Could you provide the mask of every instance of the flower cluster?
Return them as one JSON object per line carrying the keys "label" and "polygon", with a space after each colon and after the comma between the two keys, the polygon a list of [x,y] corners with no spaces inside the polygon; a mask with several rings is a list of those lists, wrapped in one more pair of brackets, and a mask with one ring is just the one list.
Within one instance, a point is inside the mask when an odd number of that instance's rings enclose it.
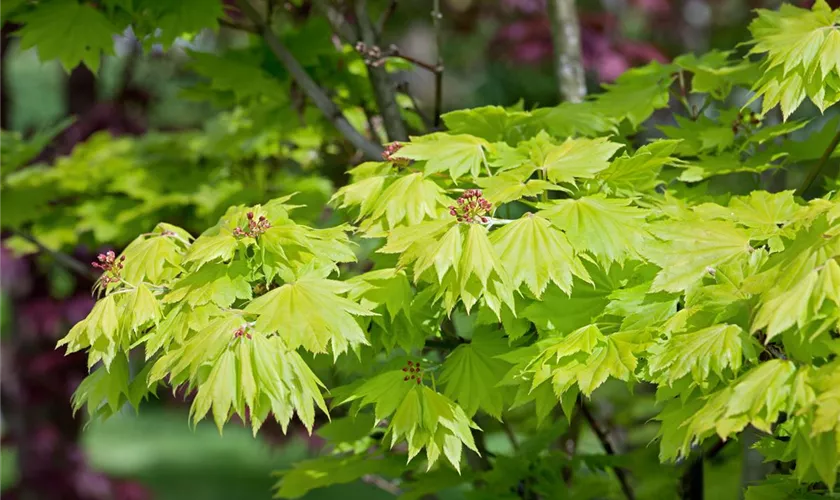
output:
{"label": "flower cluster", "polygon": [[97,258],[98,262],[95,261],[90,264],[94,267],[103,270],[105,274],[100,278],[105,285],[121,281],[120,274],[124,266],[125,256],[123,255],[117,260],[114,251],[109,251],[104,254],[99,254]]}
{"label": "flower cluster", "polygon": [[416,384],[421,384],[422,380],[421,366],[419,362],[415,363],[408,361],[406,366],[401,369],[408,374],[404,377],[404,381],[416,380]]}
{"label": "flower cluster", "polygon": [[250,339],[252,338],[251,334],[247,332],[247,330],[246,326],[242,326],[233,332],[234,338],[238,338],[243,337]]}
{"label": "flower cluster", "polygon": [[746,113],[740,110],[737,117],[732,124],[732,129],[733,133],[737,134],[740,128],[748,129],[748,125],[752,125],[754,126],[760,124],[761,122],[760,116],[754,112],[750,112]]}
{"label": "flower cluster", "polygon": [[242,229],[242,227],[238,226],[233,230],[233,234],[238,238],[247,237],[255,238],[263,233],[272,226],[265,216],[261,216],[255,221],[253,212],[247,212],[248,226],[246,229]]}
{"label": "flower cluster", "polygon": [[457,206],[450,206],[449,209],[451,215],[457,218],[458,222],[475,223],[486,223],[490,220],[486,216],[490,211],[492,207],[491,203],[483,197],[481,190],[475,189],[467,189],[457,201]]}
{"label": "flower cluster", "polygon": [[396,164],[403,165],[407,165],[410,161],[409,159],[396,156],[394,155],[398,150],[402,148],[403,144],[399,142],[392,142],[386,146],[382,154],[383,160],[392,162]]}

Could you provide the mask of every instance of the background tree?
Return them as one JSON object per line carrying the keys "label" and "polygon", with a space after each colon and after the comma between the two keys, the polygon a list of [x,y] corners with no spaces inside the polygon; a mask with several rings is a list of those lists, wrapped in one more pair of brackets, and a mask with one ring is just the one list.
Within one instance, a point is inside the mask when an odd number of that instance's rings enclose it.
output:
{"label": "background tree", "polygon": [[[831,106],[838,100],[837,15],[826,2],[762,12],[751,24],[753,54],[712,52],[628,71],[595,97],[545,108],[493,106],[443,113],[445,53],[442,14],[455,27],[476,15],[475,6],[447,15],[438,3],[429,5],[438,55],[425,60],[398,44],[383,47],[385,29],[401,9],[393,3],[225,4],[208,3],[187,12],[161,6],[95,5],[53,1],[13,5],[8,11],[24,44],[72,69],[80,61],[97,71],[114,35],[129,27],[142,46],[168,48],[187,34],[223,26],[237,37],[211,51],[187,50],[191,70],[208,79],[189,86],[192,97],[226,109],[199,130],[150,133],[135,139],[95,135],[50,167],[25,168],[62,127],[28,138],[4,133],[3,207],[7,246],[19,252],[40,251],[45,258],[87,275],[66,252],[79,243],[125,247],[94,259],[100,300],[60,343],[86,352],[93,371],[77,389],[72,405],[104,418],[168,385],[189,401],[194,420],[211,413],[219,428],[234,415],[256,429],[273,419],[284,433],[297,421],[326,439],[331,452],[283,472],[278,494],[292,498],[320,487],[362,479],[389,495],[441,494],[452,488],[490,497],[595,496],[703,496],[705,461],[742,459],[725,438],[765,432],[757,448],[789,474],[750,487],[749,496],[772,488],[797,496],[833,488],[836,468],[831,409],[837,310],[835,275],[837,119]],[[431,106],[424,109],[401,74],[414,67],[433,78]],[[16,427],[24,494],[40,486],[27,471],[25,426]],[[56,141],[73,145],[104,126],[93,120]],[[71,17],[85,26],[86,38],[54,41]],[[779,182],[772,172],[788,172],[798,193],[761,190]],[[338,213],[323,210],[328,195],[346,181],[346,167],[373,158],[349,171],[350,182],[331,197]],[[661,452],[643,447],[658,432]],[[429,467],[410,459],[423,449]],[[381,144],[416,133],[409,143]],[[829,116],[813,119],[811,103]],[[792,53],[790,38],[809,50]],[[747,89],[763,105],[751,109]],[[653,128],[658,112],[668,124]]]}

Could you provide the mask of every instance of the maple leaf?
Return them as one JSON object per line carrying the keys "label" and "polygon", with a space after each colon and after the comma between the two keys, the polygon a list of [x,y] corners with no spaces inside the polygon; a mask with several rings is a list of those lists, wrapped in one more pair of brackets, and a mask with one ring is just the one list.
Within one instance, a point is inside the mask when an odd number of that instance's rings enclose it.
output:
{"label": "maple leaf", "polygon": [[541,296],[547,285],[552,282],[567,294],[571,293],[572,275],[588,281],[589,277],[581,262],[575,255],[571,245],[565,235],[554,227],[544,218],[530,214],[504,226],[492,234],[490,240],[494,244],[496,251],[510,278],[512,286],[518,288],[524,283],[537,298]]}
{"label": "maple leaf", "polygon": [[[326,405],[320,393],[321,383],[298,354],[290,350],[278,336],[266,336],[251,328],[239,313],[229,313],[214,320],[183,344],[161,356],[154,364],[149,373],[149,381],[154,382],[168,375],[170,384],[177,386],[187,381],[199,389],[189,411],[194,423],[199,422],[210,410],[220,431],[232,412],[244,417],[249,413],[253,432],[256,433],[270,411],[285,431],[292,417],[296,412],[309,431],[313,427],[315,406],[327,413]],[[210,366],[209,373],[200,369]],[[237,332],[247,332],[238,336]]]}
{"label": "maple leaf", "polygon": [[550,337],[539,342],[540,355],[530,364],[529,371],[533,372],[532,390],[550,378],[555,394],[559,397],[564,394],[576,383],[583,394],[588,396],[611,376],[626,381],[634,374],[638,361],[631,351],[631,344],[612,336],[604,336],[596,325],[588,325],[566,335]]}
{"label": "maple leaf", "polygon": [[810,11],[784,3],[778,11],[758,10],[758,16],[749,26],[754,42],[751,53],[766,54],[766,59],[762,66],[764,74],[753,86],[755,94],[748,103],[763,96],[762,115],[766,113],[779,103],[785,121],[807,96],[822,111],[840,100],[840,82],[832,83],[840,74],[840,62],[836,56],[840,47],[840,29],[836,26],[840,17],[840,10],[832,11],[825,0],[817,0]]}
{"label": "maple leaf", "polygon": [[505,401],[504,393],[496,386],[510,367],[508,363],[496,357],[508,351],[507,341],[497,331],[483,330],[474,334],[470,343],[461,345],[448,355],[443,365],[439,381],[444,387],[444,395],[460,404],[467,416],[471,417],[480,409],[500,420]]}
{"label": "maple leaf", "polygon": [[663,166],[680,164],[682,161],[672,155],[680,144],[679,140],[659,140],[646,145],[638,149],[631,155],[626,154],[613,160],[608,168],[598,173],[596,177],[604,182],[614,190],[630,189],[636,191],[642,191],[651,190],[663,182],[658,179]]}
{"label": "maple leaf", "polygon": [[653,114],[654,110],[668,107],[668,90],[674,79],[672,65],[663,65],[654,61],[644,66],[631,69],[625,72],[612,83],[603,85],[605,92],[595,95],[595,108],[599,114],[614,118],[618,121],[627,120],[634,128],[638,126]]}
{"label": "maple leaf", "polygon": [[519,172],[509,171],[498,174],[491,177],[482,177],[476,180],[476,183],[483,188],[483,196],[497,206],[526,197],[533,197],[550,190],[560,191],[565,189],[553,183],[547,181],[536,179],[527,179],[531,172],[526,168],[528,171],[524,178]]}
{"label": "maple leaf", "polygon": [[438,172],[444,172],[448,171],[452,179],[456,180],[469,173],[474,179],[478,177],[482,167],[487,165],[486,153],[491,147],[490,143],[482,139],[469,135],[452,135],[444,133],[434,133],[425,136],[413,137],[411,142],[402,146],[398,153],[400,157],[421,161],[425,161],[425,174],[429,175]]}
{"label": "maple leaf", "polygon": [[702,386],[708,382],[710,374],[713,372],[723,379],[727,368],[731,369],[732,373],[737,374],[742,364],[744,345],[749,341],[740,327],[729,324],[720,324],[698,330],[674,335],[667,340],[650,349],[651,355],[648,359],[649,368],[653,374],[657,374],[662,383],[672,384],[683,376],[690,373],[695,383]]}
{"label": "maple leaf", "polygon": [[606,198],[603,194],[575,199],[560,200],[547,204],[541,204],[539,215],[548,219],[556,226],[565,231],[573,247],[579,252],[590,252],[604,263],[616,261],[620,262],[636,256],[634,249],[641,248],[648,237],[645,221],[646,211],[631,205],[631,200]]}
{"label": "maple leaf", "polygon": [[350,483],[371,475],[382,477],[397,477],[405,467],[390,457],[381,457],[375,458],[365,455],[353,455],[345,456],[329,455],[312,459],[297,461],[290,469],[279,472],[280,479],[275,486],[277,498],[295,499],[303,497],[312,490],[329,486]]}
{"label": "maple leaf", "polygon": [[309,277],[283,285],[255,299],[245,307],[245,312],[258,315],[255,326],[258,331],[266,333],[277,332],[290,349],[295,349],[301,346],[314,353],[324,353],[331,351],[336,358],[350,347],[355,348],[369,343],[354,316],[369,316],[375,313],[340,295],[348,291],[350,287],[342,282]]}
{"label": "maple leaf", "polygon": [[124,267],[122,271],[123,278],[128,282],[134,284],[139,284],[145,281],[152,284],[162,284],[175,278],[181,271],[181,267],[184,257],[184,243],[175,237],[160,234],[149,237],[141,236],[128,245],[122,254],[125,258]]}
{"label": "maple leaf", "polygon": [[469,419],[462,408],[443,395],[424,385],[406,377],[404,371],[394,370],[379,375],[365,382],[353,391],[352,395],[341,402],[345,403],[360,400],[360,407],[374,404],[376,420],[381,420],[392,415],[385,435],[390,435],[391,447],[401,440],[407,440],[409,462],[425,447],[429,469],[436,462],[442,453],[455,469],[460,472],[460,463],[463,445],[478,453],[470,430],[477,427]]}
{"label": "maple leaf", "polygon": [[480,224],[432,221],[401,231],[393,231],[389,237],[387,245],[378,251],[385,253],[401,253],[398,268],[413,264],[414,281],[435,281],[440,285],[435,295],[436,300],[443,299],[446,311],[450,313],[459,300],[463,302],[468,312],[481,297],[499,317],[503,303],[513,310],[513,293],[508,276],[488,237],[488,229]]}
{"label": "maple leaf", "polygon": [[538,128],[530,113],[522,111],[510,111],[498,106],[486,106],[477,108],[457,110],[442,114],[441,118],[449,132],[456,135],[467,134],[493,142],[507,142],[514,144],[522,140],[527,139],[536,134]]}
{"label": "maple leaf", "polygon": [[662,222],[650,225],[650,231],[662,241],[649,244],[643,252],[648,259],[662,268],[653,283],[653,291],[661,290],[674,292],[683,290],[697,283],[709,270],[738,258],[746,258],[751,251],[749,234],[729,223],[714,221],[704,221],[700,226],[698,220],[693,223],[689,221]]}
{"label": "maple leaf", "polygon": [[248,279],[251,272],[246,263],[239,261],[228,265],[216,263],[206,264],[192,274],[188,274],[177,280],[172,286],[171,290],[163,297],[162,302],[168,304],[184,301],[191,306],[200,306],[208,303],[212,303],[221,307],[229,307],[238,299],[246,300],[251,298],[252,292]]}
{"label": "maple leaf", "polygon": [[121,32],[120,27],[114,25],[99,11],[90,4],[77,2],[73,0],[59,0],[44,5],[20,16],[19,20],[24,24],[18,32],[21,39],[20,49],[25,50],[36,47],[40,61],[59,60],[66,71],[70,71],[80,63],[84,63],[94,73],[98,72],[101,57],[103,53],[111,56],[114,52],[114,36]]}
{"label": "maple leaf", "polygon": [[574,183],[577,178],[592,178],[599,172],[609,167],[609,160],[622,145],[608,141],[606,138],[586,139],[567,139],[559,145],[553,144],[545,133],[541,132],[536,138],[519,146],[529,151],[532,171],[541,169],[553,183]]}

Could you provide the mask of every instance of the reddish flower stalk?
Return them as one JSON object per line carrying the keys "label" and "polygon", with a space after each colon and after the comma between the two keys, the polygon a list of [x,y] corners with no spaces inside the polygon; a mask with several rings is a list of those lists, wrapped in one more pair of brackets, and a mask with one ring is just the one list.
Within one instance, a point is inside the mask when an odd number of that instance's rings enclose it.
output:
{"label": "reddish flower stalk", "polygon": [[419,362],[415,363],[408,361],[406,366],[402,368],[402,372],[406,372],[406,375],[403,380],[409,382],[416,381],[416,384],[421,384],[423,376],[421,370],[421,366]]}
{"label": "reddish flower stalk", "polygon": [[482,196],[482,190],[474,189],[467,189],[457,201],[457,206],[449,206],[450,214],[456,218],[458,222],[473,223],[488,223],[489,219],[486,215],[492,210],[492,204]]}
{"label": "reddish flower stalk", "polygon": [[100,279],[103,284],[107,285],[111,283],[116,283],[121,281],[120,273],[124,266],[125,257],[124,255],[117,259],[115,254],[113,251],[109,251],[104,254],[100,254],[97,256],[98,262],[95,261],[90,264],[94,267],[103,270],[104,274]]}
{"label": "reddish flower stalk", "polygon": [[265,216],[259,216],[259,218],[255,220],[255,216],[253,212],[247,212],[248,225],[245,230],[241,226],[237,226],[233,231],[233,233],[237,238],[250,237],[255,238],[263,233],[272,226]]}
{"label": "reddish flower stalk", "polygon": [[409,159],[396,156],[395,155],[396,152],[403,147],[403,144],[399,142],[395,142],[388,144],[382,154],[383,161],[388,161],[400,165],[407,165],[410,161]]}

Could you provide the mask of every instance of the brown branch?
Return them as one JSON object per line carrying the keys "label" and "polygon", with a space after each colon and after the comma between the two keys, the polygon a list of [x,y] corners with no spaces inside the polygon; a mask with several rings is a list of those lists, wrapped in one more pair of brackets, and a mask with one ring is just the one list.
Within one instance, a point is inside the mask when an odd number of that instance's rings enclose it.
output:
{"label": "brown branch", "polygon": [[420,118],[427,130],[429,131],[433,130],[433,124],[431,120],[422,111],[416,98],[410,91],[409,85],[407,82],[403,82],[400,87],[398,85],[398,91],[403,93],[407,95],[411,101],[413,110]]}
{"label": "brown branch", "polygon": [[246,32],[259,35],[259,31],[254,27],[240,24],[230,21],[223,19],[219,19],[219,25],[232,29]]}
{"label": "brown branch", "polygon": [[442,109],[442,87],[444,66],[441,53],[442,41],[442,28],[441,24],[442,18],[442,14],[440,8],[440,0],[434,0],[432,15],[436,42],[436,60],[435,83],[435,95],[433,119],[433,124],[436,129],[440,126]]}
{"label": "brown branch", "polygon": [[840,132],[839,130],[830,142],[827,148],[817,163],[811,169],[808,173],[806,178],[802,185],[797,189],[795,194],[799,196],[803,196],[805,192],[809,189],[818,176],[820,172],[840,144]]}
{"label": "brown branch", "polygon": [[569,460],[569,464],[563,467],[562,475],[566,485],[570,487],[573,477],[573,469],[571,464],[577,450],[578,441],[580,437],[580,431],[582,416],[582,411],[576,411],[572,410],[573,414],[569,422],[569,426],[567,430],[559,439],[557,443],[565,452]]}
{"label": "brown branch", "polygon": [[552,30],[552,37],[555,60],[555,70],[560,94],[565,101],[576,103],[582,101],[586,94],[585,76],[582,61],[580,28],[575,5],[575,0],[548,0],[548,7]]}
{"label": "brown branch", "polygon": [[503,421],[501,425],[505,434],[509,441],[512,447],[515,451],[519,451],[520,447],[519,441],[508,421]]}
{"label": "brown branch", "polygon": [[332,5],[328,0],[313,0],[314,5],[325,17],[329,23],[334,33],[346,43],[355,44],[359,39],[358,35],[350,24],[347,22],[343,13]]}
{"label": "brown branch", "polygon": [[[388,138],[392,141],[406,141],[408,137],[406,129],[396,97],[396,90],[393,82],[384,67],[368,64],[369,79],[371,83],[374,95]],[[355,14],[359,29],[362,43],[369,47],[376,46],[378,41],[376,32],[368,15],[366,0],[355,0],[354,4]]]}
{"label": "brown branch", "polygon": [[56,262],[84,278],[94,281],[98,280],[99,276],[88,266],[82,262],[67,254],[56,250],[50,249],[30,234],[18,231],[15,231],[14,234],[35,245],[42,252],[51,256]]}
{"label": "brown branch", "polygon": [[380,36],[383,33],[385,25],[397,9],[398,0],[391,0],[387,8],[383,12],[380,17],[377,23],[377,32]]}
{"label": "brown branch", "polygon": [[387,57],[394,57],[402,59],[416,65],[433,73],[437,73],[443,69],[425,62],[408,55],[402,54],[400,50],[397,46],[392,44],[386,52],[379,54],[379,58],[372,62],[371,65],[379,66],[384,65],[387,60]]}
{"label": "brown branch", "polygon": [[368,474],[362,477],[362,481],[377,487],[382,490],[395,496],[399,496],[403,493],[396,482],[389,481],[386,479],[377,475]]}
{"label": "brown branch", "polygon": [[713,459],[722,452],[726,446],[731,440],[723,440],[717,439],[717,442],[707,450],[702,452],[697,456],[688,462],[680,478],[680,495],[683,500],[703,500],[704,496],[704,461]]}
{"label": "brown branch", "polygon": [[[617,455],[615,450],[610,441],[607,432],[603,430],[592,414],[582,396],[578,401],[578,406],[581,413],[588,423],[598,438],[607,454],[613,456]],[[621,467],[612,467],[618,479],[625,497],[629,500],[634,500],[635,496],[630,484],[625,470]]]}
{"label": "brown branch", "polygon": [[324,90],[317,84],[280,40],[265,23],[252,5],[246,0],[237,0],[237,4],[242,12],[258,27],[259,33],[275,56],[286,68],[304,92],[322,113],[352,145],[364,153],[367,158],[374,160],[380,159],[383,149],[381,145],[368,139],[352,126],[340,109],[328,96]]}

